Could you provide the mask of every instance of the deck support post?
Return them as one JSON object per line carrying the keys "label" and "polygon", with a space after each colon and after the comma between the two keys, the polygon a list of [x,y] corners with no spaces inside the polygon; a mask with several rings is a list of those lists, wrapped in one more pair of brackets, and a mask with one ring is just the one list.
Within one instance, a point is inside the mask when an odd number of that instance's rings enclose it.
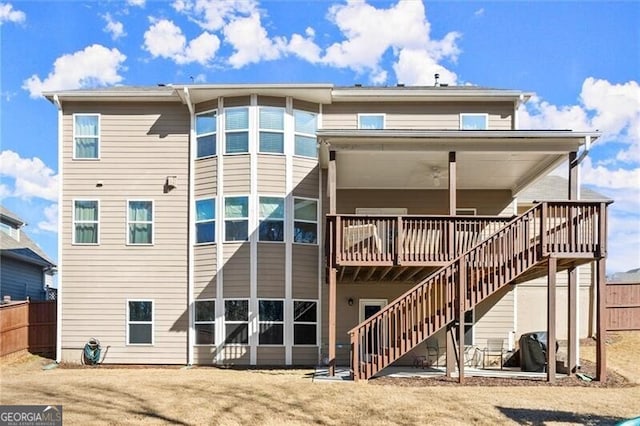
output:
{"label": "deck support post", "polygon": [[[568,295],[568,323],[567,363],[568,373],[570,376],[576,372],[577,368],[577,358],[579,341],[578,336],[578,301],[579,293],[577,268],[572,266],[567,271]],[[580,196],[579,191],[579,182],[577,152],[569,152],[568,195],[569,200],[579,200]],[[579,237],[574,223],[576,219],[577,209],[572,206],[570,215],[569,228],[570,240],[574,245]]]}
{"label": "deck support post", "polygon": [[557,258],[550,256],[548,260],[547,281],[548,279],[547,310],[547,382],[555,382],[556,370],[556,284],[557,262]]}
{"label": "deck support post", "polygon": [[466,275],[467,270],[464,255],[459,262],[459,270],[456,302],[456,316],[458,327],[457,326],[458,360],[458,373],[459,371],[458,382],[461,383],[464,381],[464,323],[465,310],[466,288]]}
{"label": "deck support post", "polygon": [[[336,356],[336,313],[337,291],[337,271],[334,267],[330,267],[329,270],[329,325],[328,336],[329,340],[328,359],[329,376],[335,376]],[[353,368],[359,368],[359,366],[354,365]]]}
{"label": "deck support post", "polygon": [[606,278],[605,274],[606,258],[602,257],[597,261],[596,272],[597,307],[596,312],[596,380],[601,381],[606,381],[606,355],[605,350],[606,330],[607,326],[606,321]]}
{"label": "deck support post", "polygon": [[[449,208],[449,216],[455,216],[457,207],[456,190],[456,152],[449,152],[448,165],[448,188],[449,196],[448,200]],[[452,260],[456,258],[455,241],[455,230],[453,222],[449,220],[448,229],[448,260]]]}

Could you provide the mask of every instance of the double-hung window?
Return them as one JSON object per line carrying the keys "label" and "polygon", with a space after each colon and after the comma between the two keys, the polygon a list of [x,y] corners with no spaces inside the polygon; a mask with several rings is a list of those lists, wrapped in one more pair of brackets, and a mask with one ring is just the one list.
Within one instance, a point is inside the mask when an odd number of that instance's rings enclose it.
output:
{"label": "double-hung window", "polygon": [[259,325],[259,345],[283,345],[284,316],[283,305],[283,300],[259,300],[258,305],[259,303],[258,321]]}
{"label": "double-hung window", "polygon": [[208,111],[196,115],[196,122],[197,158],[202,158],[216,155],[217,149],[216,150],[217,140],[217,111]]}
{"label": "double-hung window", "polygon": [[294,315],[293,319],[294,327],[294,345],[317,345],[317,301],[294,301]]}
{"label": "double-hung window", "polygon": [[196,229],[196,243],[210,243],[215,242],[215,199],[206,199],[196,200],[196,219],[195,223]]}
{"label": "double-hung window", "polygon": [[385,129],[385,114],[358,114],[358,129]]}
{"label": "double-hung window", "polygon": [[127,243],[133,245],[148,245],[153,244],[153,201],[129,201],[128,206],[127,219],[128,223],[127,230]]}
{"label": "double-hung window", "polygon": [[295,127],[294,128],[295,132],[294,137],[294,154],[300,156],[315,158],[318,156],[318,152],[316,139],[317,121],[317,115],[314,113],[298,110],[293,111]]}
{"label": "double-hung window", "polygon": [[73,153],[73,159],[98,159],[100,146],[100,118],[99,114],[74,114],[73,119],[73,136],[74,140]]}
{"label": "double-hung window", "polygon": [[99,204],[98,200],[74,200],[73,221],[74,225],[73,230],[73,244],[99,244]]}
{"label": "double-hung window", "polygon": [[127,302],[127,344],[153,344],[153,302],[149,300],[132,300]]}
{"label": "double-hung window", "polygon": [[248,300],[225,300],[225,344],[248,344],[248,325],[249,319]]}
{"label": "double-hung window", "polygon": [[488,115],[484,113],[460,113],[460,130],[484,130],[488,129]]}
{"label": "double-hung window", "polygon": [[259,152],[264,153],[271,153],[284,154],[284,109],[276,107],[260,107],[259,112]]}
{"label": "double-hung window", "polygon": [[300,198],[294,198],[294,242],[298,243],[317,244],[317,237],[318,231],[317,220],[318,204],[317,200]]}
{"label": "double-hung window", "polygon": [[261,196],[259,199],[259,214],[260,218],[259,231],[259,241],[273,241],[280,242],[284,241],[284,198],[280,197],[265,197]]}
{"label": "double-hung window", "polygon": [[248,241],[248,218],[249,214],[248,197],[246,196],[225,197],[225,241],[229,242],[238,241]]}
{"label": "double-hung window", "polygon": [[195,342],[199,345],[211,345],[215,344],[215,300],[197,300],[195,303]]}
{"label": "double-hung window", "polygon": [[240,107],[238,108],[229,108],[225,109],[225,154],[235,154],[248,153],[249,145],[249,109],[246,107]]}

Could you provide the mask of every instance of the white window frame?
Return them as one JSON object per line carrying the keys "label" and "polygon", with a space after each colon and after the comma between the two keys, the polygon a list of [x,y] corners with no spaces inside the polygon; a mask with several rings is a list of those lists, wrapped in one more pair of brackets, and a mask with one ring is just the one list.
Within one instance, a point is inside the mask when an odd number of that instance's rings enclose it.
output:
{"label": "white window frame", "polygon": [[[239,194],[224,196],[222,208],[223,214],[223,242],[228,243],[240,243],[249,242],[251,239],[251,231],[249,228],[250,223],[249,218],[251,214],[251,198],[249,195]],[[247,199],[248,206],[247,211],[248,216],[243,217],[233,218],[227,219],[226,210],[226,200],[229,198],[243,198],[243,197]],[[226,240],[226,234],[227,220],[237,221],[238,220],[242,220],[247,222],[247,240]]]}
{"label": "white window frame", "polygon": [[[221,339],[224,343],[225,346],[239,346],[243,347],[251,345],[251,317],[252,317],[250,298],[224,298],[223,301],[224,323],[224,334]],[[226,301],[246,301],[248,306],[247,309],[247,321],[231,321],[227,320],[226,311]],[[247,324],[247,343],[227,343],[227,324]]]}
{"label": "white window frame", "polygon": [[[384,113],[359,113],[358,112],[357,117],[358,122],[357,123],[358,129],[369,130],[381,130],[386,129],[386,114]],[[382,117],[382,127],[380,128],[369,129],[362,127],[361,118],[363,118],[364,117]]]}
{"label": "white window frame", "polygon": [[364,310],[366,305],[379,306],[381,310],[388,304],[388,299],[359,299],[359,309],[358,314],[359,322],[364,322]]}
{"label": "white window frame", "polygon": [[[155,204],[154,200],[150,199],[127,199],[126,206],[126,218],[127,216],[126,225],[126,240],[128,246],[153,246],[155,242]],[[135,224],[137,223],[144,224],[151,224],[151,243],[134,243],[130,242],[129,224]],[[151,221],[132,221],[129,215],[130,214],[129,203],[132,202],[151,202]]]}
{"label": "white window frame", "polygon": [[[261,194],[258,197],[258,207],[257,211],[258,215],[257,241],[261,243],[268,243],[281,244],[286,242],[287,229],[286,222],[286,197],[281,195]],[[261,198],[277,198],[282,200],[283,206],[283,219],[271,219],[263,217],[260,213]],[[274,221],[278,221],[282,222],[283,236],[282,241],[276,241],[264,240],[260,239],[260,226],[264,220]]]}
{"label": "white window frame", "polygon": [[[293,197],[293,218],[292,240],[293,244],[315,245],[319,244],[320,237],[319,230],[319,218],[318,218],[320,206],[319,200],[315,198],[303,197]],[[310,223],[314,223],[316,226],[316,242],[314,243],[299,242],[295,241],[295,222]],[[296,219],[295,212],[295,206],[296,200],[301,200],[316,201],[316,221],[310,221],[302,219]]]}
{"label": "white window frame", "polygon": [[[265,347],[280,347],[285,345],[285,300],[277,298],[258,298],[258,308],[257,316],[258,320],[257,337],[258,346]],[[260,315],[260,301],[271,301],[280,302],[282,305],[282,315],[283,313],[282,321],[265,321],[261,320]],[[260,343],[260,324],[277,325],[282,325],[282,343],[278,344],[268,343]]]}
{"label": "white window frame", "polygon": [[[216,298],[209,298],[207,299],[198,299],[194,301],[194,330],[195,334],[194,343],[195,346],[205,346],[203,347],[211,346],[215,346],[215,340],[216,336],[214,335],[214,342],[209,344],[210,343],[197,343],[197,325],[204,324],[214,324],[214,332],[215,334],[216,328],[215,326],[216,322],[215,312],[216,306]],[[197,308],[196,307],[199,302],[214,302],[214,321],[198,321],[197,319],[196,312]]]}
{"label": "white window frame", "polygon": [[[285,133],[284,124],[286,120],[286,109],[281,107],[273,106],[258,106],[258,118],[257,122],[258,130],[258,143],[257,141],[258,149],[258,153],[268,155],[276,155],[283,156],[286,150],[285,145],[286,138]],[[260,128],[260,113],[262,109],[281,110],[283,117],[283,130],[274,129]],[[270,152],[261,150],[260,141],[260,135],[262,132],[267,133],[277,133],[282,135],[283,143],[283,152]]]}
{"label": "white window frame", "polygon": [[[198,198],[194,200],[194,228],[194,245],[198,246],[203,245],[215,244],[218,236],[216,234],[216,229],[217,197],[204,197],[202,198]],[[196,206],[199,201],[205,201],[208,200],[214,200],[214,207],[213,212],[214,216],[213,219],[202,220],[198,220],[197,215],[197,210]],[[213,222],[214,232],[214,237],[213,241],[197,242],[197,225],[201,223],[208,223]]]}
{"label": "white window frame", "polygon": [[[223,122],[224,124],[224,155],[245,155],[250,153],[251,149],[251,125],[252,121],[251,116],[251,106],[239,106],[235,107],[228,107],[223,109],[225,114]],[[247,113],[247,129],[227,129],[227,120],[226,116],[228,111],[234,110],[244,109]],[[247,152],[227,152],[227,135],[231,133],[247,133]]]}
{"label": "white window frame", "polygon": [[[95,246],[100,245],[101,229],[100,219],[101,213],[101,204],[99,199],[72,199],[72,245],[89,246]],[[88,201],[97,202],[98,214],[98,219],[95,221],[77,221],[75,215],[76,211],[75,206],[76,202],[83,202]],[[96,243],[80,243],[76,242],[76,223],[95,223],[97,226],[97,234]]]}
{"label": "white window frame", "polygon": [[[97,113],[75,113],[72,115],[73,125],[73,160],[86,161],[95,161],[101,159],[101,133],[102,129],[101,122],[101,114]],[[93,135],[78,135],[76,127],[76,116],[88,116],[97,117],[98,127],[97,136]],[[97,139],[97,156],[88,158],[82,157],[77,157],[76,146],[76,138],[93,138]]]}
{"label": "white window frame", "polygon": [[[319,342],[320,336],[321,331],[319,327],[320,305],[318,299],[293,299],[292,308],[292,346],[299,347],[314,347],[319,346]],[[295,344],[295,324],[306,325],[315,325],[316,329],[316,340],[315,344]],[[316,322],[300,321],[296,321],[294,315],[295,317],[295,302],[310,302],[315,303],[316,309]]]}
{"label": "white window frame", "polygon": [[457,217],[459,215],[464,216],[473,216],[477,215],[477,209],[475,208],[456,208],[455,213]]}
{"label": "white window frame", "polygon": [[[218,140],[218,117],[218,113],[217,109],[212,109],[210,110],[204,111],[196,113],[196,116],[194,124],[195,126],[194,131],[196,136],[196,140],[195,159],[198,160],[216,157],[219,151]],[[197,116],[202,115],[210,114],[215,113],[216,127],[216,132],[208,132],[200,134],[197,133]],[[201,137],[212,136],[213,135],[215,140],[214,145],[215,154],[198,157],[198,138]]]}
{"label": "white window frame", "polygon": [[[317,131],[318,120],[319,114],[316,112],[308,111],[301,109],[293,109],[292,113],[293,119],[293,124],[294,136],[293,141],[294,145],[292,150],[294,157],[313,159],[317,160],[319,155],[318,149],[317,134],[315,133],[310,133],[300,132],[296,131],[295,120],[295,115],[296,111],[314,115],[316,120],[316,129]],[[311,138],[315,139],[316,149],[316,156],[308,156],[301,154],[297,154],[295,151],[295,136],[299,136]]]}
{"label": "white window frame", "polygon": [[[459,118],[459,129],[462,130],[487,130],[489,126],[489,117],[487,113],[460,113]],[[483,117],[485,121],[485,127],[482,129],[464,129],[463,124],[464,118],[466,117]]]}
{"label": "white window frame", "polygon": [[[155,303],[153,299],[127,299],[125,308],[126,314],[126,346],[154,346],[155,342]],[[130,321],[130,316],[129,303],[131,302],[151,302],[152,306],[151,313],[151,321]],[[130,324],[151,324],[151,343],[130,343]]]}

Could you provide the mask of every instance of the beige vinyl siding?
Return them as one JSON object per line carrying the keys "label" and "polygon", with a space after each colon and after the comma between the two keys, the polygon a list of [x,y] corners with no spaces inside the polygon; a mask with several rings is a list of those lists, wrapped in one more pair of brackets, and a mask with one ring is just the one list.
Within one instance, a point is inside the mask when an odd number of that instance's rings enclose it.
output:
{"label": "beige vinyl siding", "polygon": [[286,98],[282,97],[260,96],[258,96],[257,103],[261,106],[268,106],[279,107],[284,108],[286,105]]}
{"label": "beige vinyl siding", "polygon": [[285,298],[285,245],[281,243],[258,243],[257,256],[257,294],[258,298]]}
{"label": "beige vinyl siding", "polygon": [[293,192],[294,196],[313,198],[318,198],[319,186],[319,168],[317,160],[300,158],[296,157],[293,160]]}
{"label": "beige vinyl siding", "polygon": [[487,338],[500,338],[504,339],[505,349],[509,343],[509,339],[514,330],[514,292],[512,286],[507,286],[494,294],[478,305],[475,309],[475,323],[473,331],[474,337],[474,344],[481,348],[486,347]]}
{"label": "beige vinyl siding", "polygon": [[223,260],[224,262],[222,270],[223,276],[223,294],[225,298],[248,298],[250,295],[250,272],[249,268],[250,254],[250,244],[248,243],[227,243],[223,244]]}
{"label": "beige vinyl siding", "polygon": [[283,155],[278,155],[258,154],[258,178],[257,183],[259,194],[284,194],[286,190],[286,175],[285,168],[286,160]]}
{"label": "beige vinyl siding", "polygon": [[[518,340],[522,333],[537,331],[545,331],[547,327],[547,277],[527,281],[517,285],[517,322],[516,337]],[[579,320],[578,334],[580,338],[590,337],[593,333],[592,323],[595,312],[591,302],[592,288],[592,265],[584,265],[578,268],[579,284],[578,310],[579,314]],[[563,271],[556,274],[557,293],[556,306],[556,335],[558,339],[566,339],[568,328],[567,316],[568,302],[567,271]]]}
{"label": "beige vinyl siding", "polygon": [[292,351],[292,364],[298,366],[315,366],[319,363],[318,354],[318,347],[316,346],[311,347],[301,346],[293,346]]}
{"label": "beige vinyl siding", "polygon": [[[62,337],[63,361],[78,362],[81,349],[90,337],[98,337],[104,347],[110,346],[105,363],[181,364],[186,362],[187,316],[188,163],[189,113],[182,104],[156,103],[123,104],[114,102],[101,104],[65,103],[62,127],[64,180],[61,210],[62,231],[61,235],[64,266],[60,272],[62,287]],[[72,160],[73,144],[73,113],[100,113],[100,160]],[[153,300],[154,346],[126,346],[127,300]],[[127,200],[154,200],[154,242],[153,246],[127,246]],[[74,199],[99,199],[99,245],[91,246],[72,245],[72,215]],[[166,176],[177,176],[176,188],[165,194],[163,190]],[[99,311],[94,308],[97,299],[100,303]],[[99,180],[103,187],[96,187]]]}
{"label": "beige vinyl siding", "polygon": [[203,345],[198,346],[194,346],[194,363],[198,365],[211,365],[215,363],[216,350],[216,346]]}
{"label": "beige vinyl siding", "polygon": [[222,364],[231,365],[250,365],[250,347],[246,345],[227,345],[222,350]]}
{"label": "beige vinyl siding", "polygon": [[224,105],[225,108],[230,107],[249,106],[250,104],[250,96],[241,96],[239,97],[228,97],[223,99]]}
{"label": "beige vinyl siding", "polygon": [[216,255],[218,246],[214,244],[207,244],[205,245],[199,245],[194,247],[194,295],[196,299],[212,299],[216,297],[216,284],[217,280],[216,269]]}
{"label": "beige vinyl siding", "polygon": [[194,174],[194,193],[196,198],[208,198],[215,197],[217,193],[217,174],[218,157],[212,157],[210,158],[200,159],[195,161]]}
{"label": "beige vinyl siding", "polygon": [[297,110],[301,110],[310,112],[319,113],[319,106],[318,104],[294,99],[293,102],[293,109]]}
{"label": "beige vinyl siding", "polygon": [[318,294],[318,275],[319,273],[318,266],[319,246],[313,245],[294,244],[292,252],[292,263],[293,267],[292,274],[292,297],[295,299],[316,299]]}
{"label": "beige vinyl siding", "polygon": [[196,105],[195,106],[195,112],[198,113],[218,109],[218,99],[215,99],[200,103]]}
{"label": "beige vinyl siding", "polygon": [[281,366],[285,365],[285,347],[271,347],[257,346],[257,365]]}
{"label": "beige vinyl siding", "polygon": [[[365,189],[349,190],[343,189],[337,191],[337,214],[355,214],[355,209],[359,207],[370,208],[407,208],[408,214],[415,215],[448,215],[448,190],[387,190]],[[477,215],[498,215],[511,216],[513,199],[509,190],[457,190],[457,207],[462,208],[475,208]]]}
{"label": "beige vinyl siding", "polygon": [[460,126],[460,113],[488,113],[488,128],[492,130],[508,130],[512,128],[513,103],[507,102],[492,103],[480,102],[457,103],[437,102],[430,103],[424,102],[382,102],[378,103],[337,103],[323,106],[323,129],[358,129],[358,121],[357,114],[362,113],[374,113],[385,114],[386,128],[391,129],[459,130]]}
{"label": "beige vinyl siding", "polygon": [[225,196],[235,194],[247,195],[250,191],[250,155],[241,154],[239,155],[224,155],[224,190]]}

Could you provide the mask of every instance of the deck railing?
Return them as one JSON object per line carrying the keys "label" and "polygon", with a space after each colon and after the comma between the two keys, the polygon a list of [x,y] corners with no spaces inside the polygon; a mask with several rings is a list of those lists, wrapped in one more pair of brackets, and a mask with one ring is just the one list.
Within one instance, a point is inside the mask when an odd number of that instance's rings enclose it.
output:
{"label": "deck railing", "polygon": [[434,265],[446,263],[485,239],[509,222],[511,218],[506,217],[460,216],[373,216],[351,215],[328,215],[327,220],[327,234],[332,233],[331,239],[333,246],[332,252],[335,257],[332,264],[345,266],[378,265]]}
{"label": "deck railing", "polygon": [[352,350],[352,365],[355,379],[367,379],[398,359],[436,332],[510,282],[551,255],[562,257],[600,257],[606,254],[606,202],[543,202],[513,220],[505,226],[461,254],[439,270],[350,331]]}

